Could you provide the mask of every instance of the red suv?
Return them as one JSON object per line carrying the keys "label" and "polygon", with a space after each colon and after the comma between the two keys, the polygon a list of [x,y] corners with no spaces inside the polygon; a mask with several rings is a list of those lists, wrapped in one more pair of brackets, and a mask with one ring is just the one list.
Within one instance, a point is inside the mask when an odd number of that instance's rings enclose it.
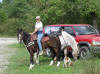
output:
{"label": "red suv", "polygon": [[[87,52],[89,52],[92,45],[96,46],[95,47],[95,50],[99,51],[100,49],[100,34],[99,33],[95,28],[88,24],[59,24],[57,25],[49,25],[45,26],[44,31],[46,33],[50,34],[51,32],[55,32],[55,33],[62,27],[64,27],[64,30],[74,37],[76,41],[78,44],[80,52],[79,55],[81,58],[86,58]],[[51,55],[49,53],[49,49],[47,52],[48,55]]]}

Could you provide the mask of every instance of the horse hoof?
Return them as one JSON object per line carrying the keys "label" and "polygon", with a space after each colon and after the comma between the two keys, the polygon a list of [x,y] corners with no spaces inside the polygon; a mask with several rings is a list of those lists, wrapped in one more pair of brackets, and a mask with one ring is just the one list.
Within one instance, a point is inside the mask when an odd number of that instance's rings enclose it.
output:
{"label": "horse hoof", "polygon": [[58,62],[57,65],[58,68],[60,66],[60,62]]}
{"label": "horse hoof", "polygon": [[50,63],[49,66],[52,66],[53,64],[54,63]]}
{"label": "horse hoof", "polygon": [[49,66],[52,66],[53,64],[54,63],[50,63]]}
{"label": "horse hoof", "polygon": [[39,65],[39,62],[37,61],[36,60],[36,64]]}
{"label": "horse hoof", "polygon": [[51,61],[49,65],[50,66],[52,66],[54,62],[55,61]]}
{"label": "horse hoof", "polygon": [[52,66],[52,64],[49,64],[49,66]]}
{"label": "horse hoof", "polygon": [[29,68],[30,71],[35,65],[33,64],[34,65],[31,64]]}

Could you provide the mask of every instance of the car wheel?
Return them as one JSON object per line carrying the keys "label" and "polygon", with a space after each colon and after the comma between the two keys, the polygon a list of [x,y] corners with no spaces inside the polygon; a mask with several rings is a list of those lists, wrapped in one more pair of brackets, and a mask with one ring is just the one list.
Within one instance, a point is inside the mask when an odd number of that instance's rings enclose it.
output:
{"label": "car wheel", "polygon": [[88,47],[86,46],[81,46],[80,49],[79,56],[81,59],[85,59],[89,58],[89,56],[90,52]]}
{"label": "car wheel", "polygon": [[49,48],[47,48],[46,51],[46,55],[50,57],[51,56],[51,52]]}

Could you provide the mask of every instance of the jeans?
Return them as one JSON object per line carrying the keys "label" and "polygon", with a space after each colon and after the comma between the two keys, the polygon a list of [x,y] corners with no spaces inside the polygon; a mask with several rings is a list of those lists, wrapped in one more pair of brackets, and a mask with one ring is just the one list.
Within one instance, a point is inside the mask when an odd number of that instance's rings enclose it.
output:
{"label": "jeans", "polygon": [[41,41],[43,36],[43,33],[38,33],[37,41],[39,48],[40,51],[42,51],[42,45]]}

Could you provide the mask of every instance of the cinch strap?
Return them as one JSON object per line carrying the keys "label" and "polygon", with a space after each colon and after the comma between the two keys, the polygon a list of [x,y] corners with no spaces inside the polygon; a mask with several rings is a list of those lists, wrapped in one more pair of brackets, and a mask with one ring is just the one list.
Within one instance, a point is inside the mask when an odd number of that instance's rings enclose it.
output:
{"label": "cinch strap", "polygon": [[35,43],[33,42],[31,42],[27,44],[26,47],[29,47]]}

